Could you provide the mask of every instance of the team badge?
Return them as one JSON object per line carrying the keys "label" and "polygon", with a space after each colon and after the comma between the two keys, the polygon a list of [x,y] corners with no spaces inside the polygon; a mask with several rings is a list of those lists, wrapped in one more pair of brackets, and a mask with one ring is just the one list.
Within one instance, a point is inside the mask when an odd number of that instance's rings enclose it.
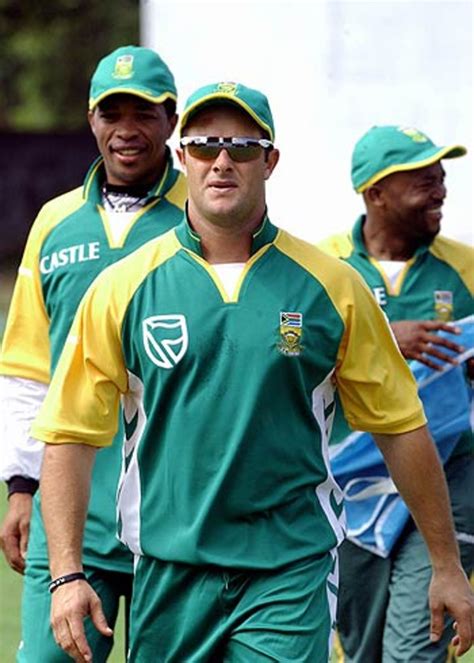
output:
{"label": "team badge", "polygon": [[399,131],[400,131],[410,138],[415,142],[420,143],[428,142],[427,136],[417,129],[409,127],[399,127]]}
{"label": "team badge", "polygon": [[236,94],[237,88],[237,84],[232,82],[222,82],[217,85],[217,90],[220,92],[227,94]]}
{"label": "team badge", "polygon": [[133,65],[134,55],[122,55],[117,58],[112,76],[117,79],[127,79],[131,78],[134,74]]}
{"label": "team badge", "polygon": [[302,313],[296,312],[280,312],[280,324],[279,331],[280,335],[278,347],[281,353],[287,356],[296,356],[300,355],[303,349],[301,344],[302,334],[303,317]]}
{"label": "team badge", "polygon": [[453,295],[452,291],[434,291],[434,304],[436,319],[446,322],[453,320]]}
{"label": "team badge", "polygon": [[144,347],[147,355],[155,365],[161,368],[170,369],[177,365],[187,351],[188,345],[188,333],[185,316],[180,314],[175,315],[159,315],[151,316],[144,320],[142,324],[143,338]]}

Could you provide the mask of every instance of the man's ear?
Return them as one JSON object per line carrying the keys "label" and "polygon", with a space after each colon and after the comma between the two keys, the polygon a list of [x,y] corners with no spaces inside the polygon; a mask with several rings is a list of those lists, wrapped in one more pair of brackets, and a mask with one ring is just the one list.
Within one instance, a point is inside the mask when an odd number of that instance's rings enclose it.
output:
{"label": "man's ear", "polygon": [[363,194],[364,199],[367,205],[369,204],[373,206],[382,207],[385,201],[384,196],[384,191],[383,187],[379,186],[378,184],[374,184],[367,189]]}
{"label": "man's ear", "polygon": [[94,135],[96,134],[95,125],[94,111],[90,111],[90,109],[87,114],[87,118],[92,132]]}
{"label": "man's ear", "polygon": [[264,175],[265,181],[269,179],[271,175],[279,160],[280,154],[279,149],[273,148],[268,154],[267,159],[265,163],[265,168]]}
{"label": "man's ear", "polygon": [[178,120],[178,116],[179,115],[175,114],[173,116],[169,118],[168,123],[169,121],[169,130],[167,138],[169,139],[172,135],[176,127]]}
{"label": "man's ear", "polygon": [[186,171],[186,166],[185,153],[183,149],[177,148],[176,151],[179,161],[183,169],[183,171]]}

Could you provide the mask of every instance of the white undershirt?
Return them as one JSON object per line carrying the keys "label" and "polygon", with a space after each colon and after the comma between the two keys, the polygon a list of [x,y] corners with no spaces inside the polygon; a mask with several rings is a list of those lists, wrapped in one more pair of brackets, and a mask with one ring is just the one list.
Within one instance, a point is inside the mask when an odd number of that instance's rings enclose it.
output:
{"label": "white undershirt", "polygon": [[39,480],[44,444],[30,437],[30,428],[46,395],[48,385],[34,380],[6,375],[0,375],[0,411],[2,415],[0,419],[0,437],[2,444],[2,451],[0,455],[0,480],[7,480],[16,475],[27,477]]}
{"label": "white undershirt", "polygon": [[245,263],[224,263],[220,264],[213,264],[212,266],[216,271],[221,281],[228,296],[232,297],[238,281],[245,266]]}
{"label": "white undershirt", "polygon": [[383,269],[386,275],[392,286],[394,286],[399,275],[405,266],[406,261],[391,260],[379,260],[378,262]]}
{"label": "white undershirt", "polygon": [[119,243],[126,229],[130,224],[131,220],[137,213],[137,211],[129,212],[124,212],[112,211],[110,208],[106,210],[110,230],[114,243]]}

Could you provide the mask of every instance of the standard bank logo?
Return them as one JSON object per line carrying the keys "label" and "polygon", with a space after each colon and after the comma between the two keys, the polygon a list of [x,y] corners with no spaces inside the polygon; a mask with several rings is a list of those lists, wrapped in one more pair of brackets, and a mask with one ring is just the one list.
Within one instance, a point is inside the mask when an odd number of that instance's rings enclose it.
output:
{"label": "standard bank logo", "polygon": [[142,324],[144,348],[148,356],[154,364],[161,368],[170,369],[174,367],[182,358],[186,352],[188,347],[188,333],[185,316],[181,314],[174,315],[159,315],[151,316],[145,319]]}

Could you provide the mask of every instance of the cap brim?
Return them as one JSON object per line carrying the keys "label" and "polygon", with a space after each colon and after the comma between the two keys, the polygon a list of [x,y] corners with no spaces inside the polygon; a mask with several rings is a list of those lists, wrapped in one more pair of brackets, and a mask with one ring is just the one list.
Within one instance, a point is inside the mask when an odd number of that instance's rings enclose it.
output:
{"label": "cap brim", "polygon": [[157,104],[162,103],[168,99],[171,99],[177,102],[177,96],[171,92],[165,92],[158,96],[154,96],[142,90],[120,86],[116,86],[118,87],[109,89],[93,99],[89,98],[89,110],[93,110],[102,100],[109,96],[116,94],[126,94],[136,96],[144,99],[152,103]]}
{"label": "cap brim", "polygon": [[199,110],[203,109],[205,106],[210,105],[215,101],[220,101],[227,104],[241,107],[243,111],[247,114],[263,129],[268,133],[271,141],[274,141],[274,135],[272,127],[263,121],[253,110],[253,109],[240,98],[236,96],[220,92],[207,95],[197,100],[187,108],[186,108],[181,116],[180,125],[180,134],[192,116]]}
{"label": "cap brim", "polygon": [[356,188],[356,193],[361,193],[377,182],[389,175],[398,172],[414,170],[425,167],[444,159],[455,158],[463,156],[467,153],[467,149],[463,146],[459,145],[446,146],[448,147],[438,148],[427,156],[420,155],[419,159],[407,163],[395,164],[384,169],[375,174],[366,182]]}

